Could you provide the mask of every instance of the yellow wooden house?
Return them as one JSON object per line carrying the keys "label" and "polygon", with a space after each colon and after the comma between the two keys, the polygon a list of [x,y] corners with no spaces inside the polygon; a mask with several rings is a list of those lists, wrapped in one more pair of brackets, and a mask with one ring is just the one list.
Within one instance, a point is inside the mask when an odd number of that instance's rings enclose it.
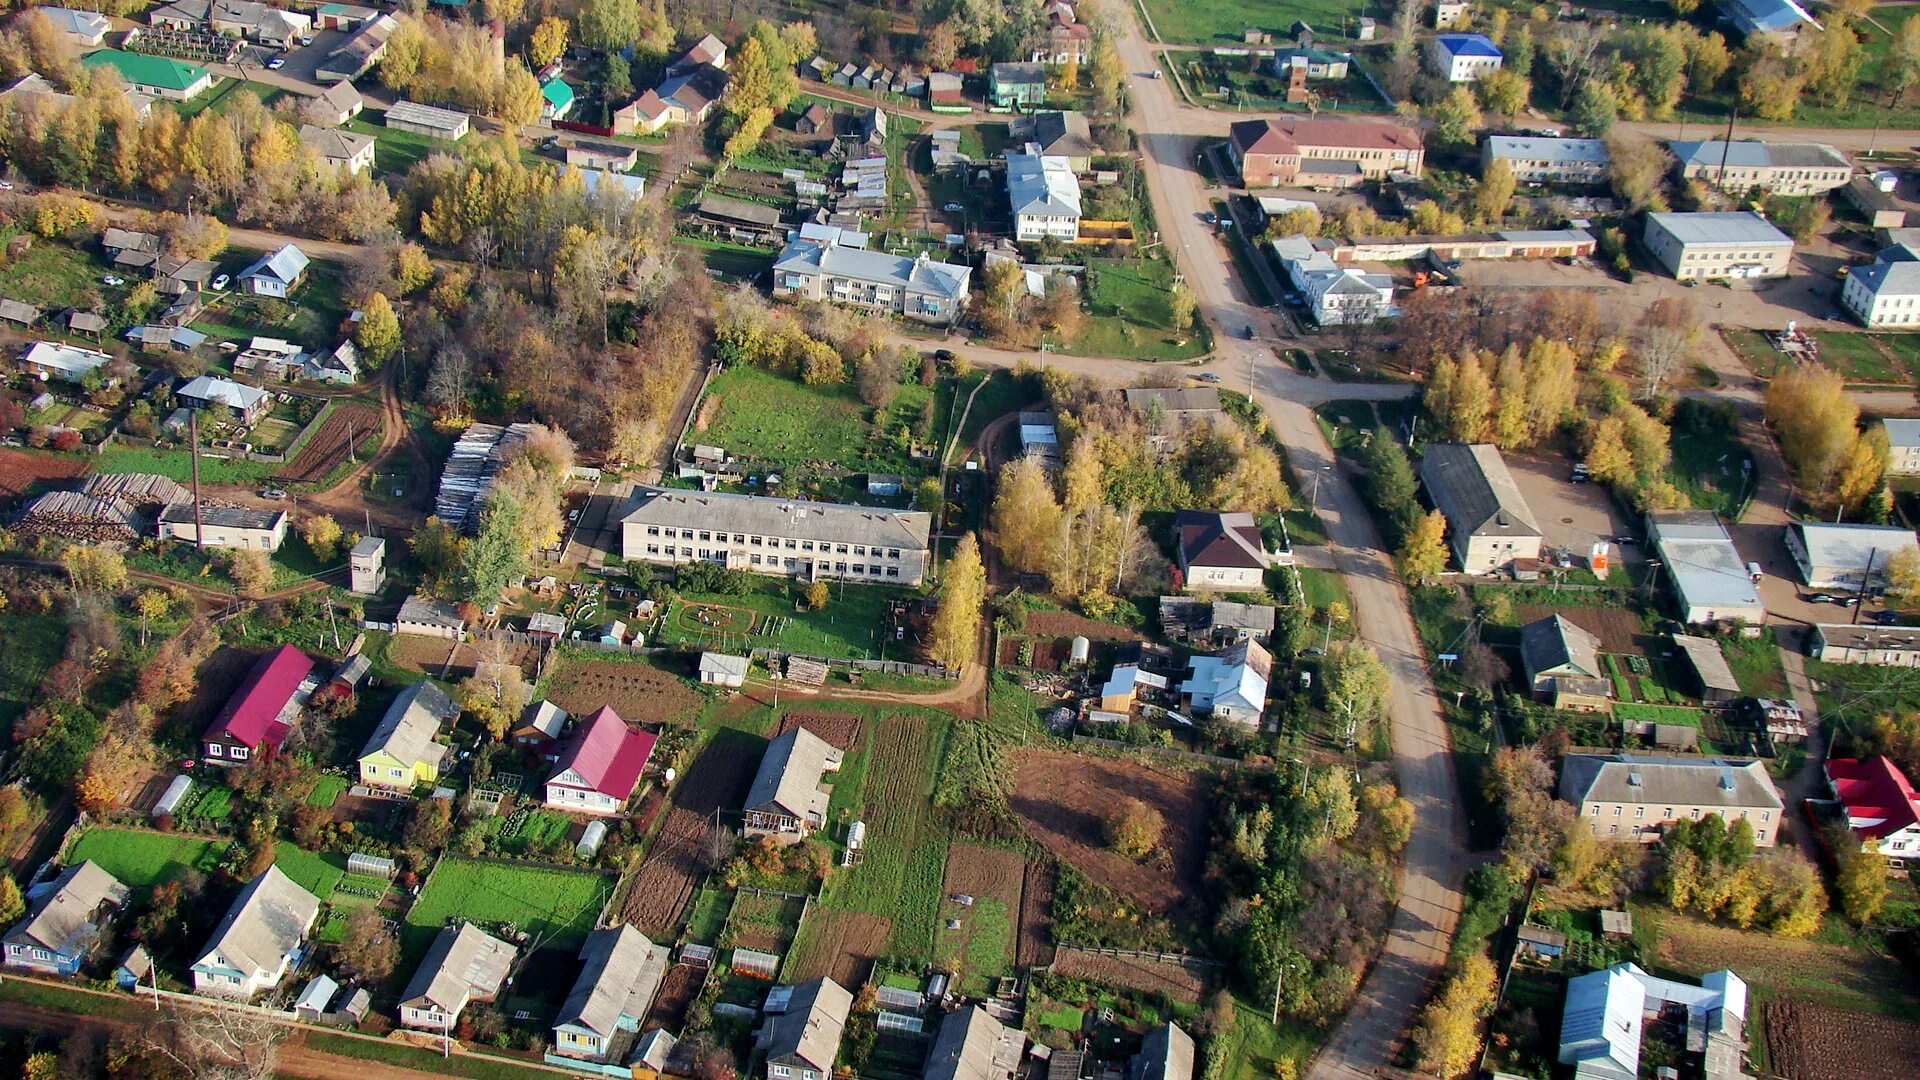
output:
{"label": "yellow wooden house", "polygon": [[428,680],[407,688],[396,698],[358,756],[360,779],[365,785],[409,790],[418,785],[436,783],[449,747],[434,740],[443,725],[459,716],[460,709],[445,692]]}

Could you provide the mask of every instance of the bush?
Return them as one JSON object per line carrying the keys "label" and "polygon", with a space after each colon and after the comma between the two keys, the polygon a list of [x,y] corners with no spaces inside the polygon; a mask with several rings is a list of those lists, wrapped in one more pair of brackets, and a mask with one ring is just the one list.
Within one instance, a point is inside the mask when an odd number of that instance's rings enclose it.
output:
{"label": "bush", "polygon": [[746,573],[707,562],[695,562],[678,566],[675,571],[675,582],[680,589],[687,592],[733,596],[745,595],[750,589],[752,583]]}
{"label": "bush", "polygon": [[1160,814],[1138,799],[1130,798],[1120,803],[1110,814],[1106,823],[1107,841],[1117,852],[1137,860],[1146,857],[1159,845],[1164,831],[1164,821]]}

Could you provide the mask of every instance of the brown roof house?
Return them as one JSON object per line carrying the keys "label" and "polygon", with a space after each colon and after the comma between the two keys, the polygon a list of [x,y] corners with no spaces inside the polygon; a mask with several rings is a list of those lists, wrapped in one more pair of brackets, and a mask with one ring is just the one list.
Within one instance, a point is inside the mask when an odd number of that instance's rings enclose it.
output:
{"label": "brown roof house", "polygon": [[1186,591],[1259,591],[1264,589],[1264,572],[1274,564],[1274,556],[1265,550],[1259,527],[1250,513],[1187,510],[1177,513],[1175,525],[1179,562]]}
{"label": "brown roof house", "polygon": [[761,762],[745,802],[745,837],[771,836],[783,844],[797,843],[824,825],[830,795],[820,787],[824,773],[839,769],[844,753],[804,728],[795,728],[772,740]]}
{"label": "brown roof house", "polygon": [[1289,116],[1234,123],[1230,128],[1229,153],[1248,188],[1299,186],[1333,188],[1351,188],[1365,179],[1383,177],[1396,170],[1419,176],[1424,165],[1424,147],[1419,130],[1392,122]]}
{"label": "brown roof house", "polygon": [[1612,683],[1606,676],[1599,659],[1599,640],[1594,635],[1556,614],[1528,624],[1522,629],[1521,653],[1528,683],[1536,700],[1551,703],[1556,709],[1605,710],[1612,699]]}

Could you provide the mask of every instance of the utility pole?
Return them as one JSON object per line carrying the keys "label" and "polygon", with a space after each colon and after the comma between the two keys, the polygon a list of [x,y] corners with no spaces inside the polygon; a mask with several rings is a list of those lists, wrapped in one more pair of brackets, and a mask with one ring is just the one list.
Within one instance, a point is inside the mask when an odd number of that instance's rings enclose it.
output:
{"label": "utility pole", "polygon": [[199,409],[189,410],[190,465],[194,514],[196,551],[203,555],[205,551],[203,517],[198,459],[197,418]]}
{"label": "utility pole", "polygon": [[1733,104],[1728,123],[1726,136],[1724,141],[1718,179],[1719,186],[1724,190],[1728,161],[1738,114],[1738,104],[1737,97]]}

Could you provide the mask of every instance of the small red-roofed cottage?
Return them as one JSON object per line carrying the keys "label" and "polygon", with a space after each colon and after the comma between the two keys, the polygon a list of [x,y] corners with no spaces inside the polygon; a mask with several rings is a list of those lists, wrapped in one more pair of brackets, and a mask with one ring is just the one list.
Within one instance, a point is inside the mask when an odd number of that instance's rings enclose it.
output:
{"label": "small red-roofed cottage", "polygon": [[301,692],[315,669],[314,661],[293,646],[284,646],[261,657],[202,736],[203,759],[213,765],[244,765],[259,756],[277,751],[289,732],[306,695]]}
{"label": "small red-roofed cottage", "polygon": [[1844,807],[1850,827],[1865,845],[1888,857],[1895,868],[1905,866],[1906,860],[1920,857],[1920,800],[1907,776],[1884,755],[1866,759],[1830,759],[1825,763],[1826,774],[1838,802]]}
{"label": "small red-roofed cottage", "polygon": [[655,735],[628,726],[613,709],[604,706],[587,718],[569,737],[546,784],[545,805],[557,809],[599,815],[620,814],[633,793],[657,740]]}

